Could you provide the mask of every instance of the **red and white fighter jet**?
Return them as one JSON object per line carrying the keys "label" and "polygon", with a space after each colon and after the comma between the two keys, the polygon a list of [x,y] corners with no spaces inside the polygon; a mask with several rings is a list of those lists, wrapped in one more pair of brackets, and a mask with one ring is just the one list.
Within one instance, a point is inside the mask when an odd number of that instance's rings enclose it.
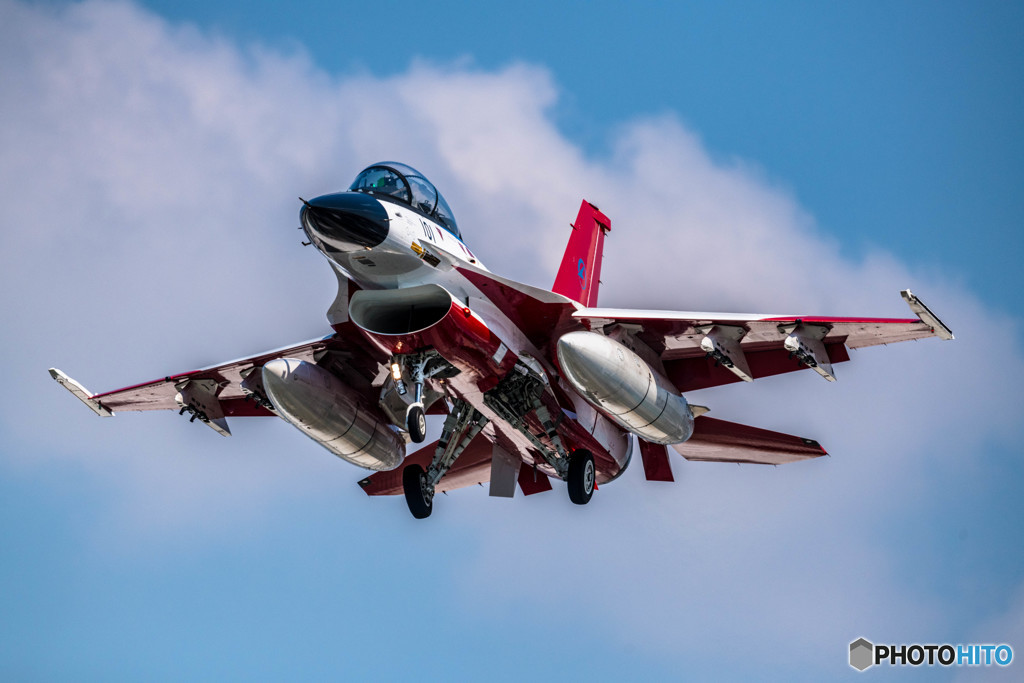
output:
{"label": "red and white fighter jet", "polygon": [[[685,392],[808,368],[834,382],[833,364],[849,360],[848,349],[927,337],[954,338],[949,329],[909,290],[901,292],[916,317],[895,319],[608,309],[596,307],[603,243],[611,223],[593,204],[583,201],[551,292],[500,277],[487,270],[464,243],[448,204],[424,176],[407,165],[382,161],[363,170],[348,190],[302,202],[301,227],[338,276],[338,295],[326,314],[334,333],[316,340],[96,395],[55,368],[50,375],[102,417],[120,411],[175,409],[227,436],[229,417],[278,415],[343,460],[375,472],[357,482],[368,495],[403,494],[414,517],[429,517],[435,493],[489,481],[492,496],[513,497],[516,485],[527,495],[551,489],[550,477],[566,481],[570,500],[585,505],[598,485],[615,480],[631,462],[635,434],[648,480],[672,481],[669,446],[688,460],[781,464],[825,455],[817,441],[707,417],[707,408],[688,404]],[[447,414],[440,438],[407,455],[407,442],[424,442],[427,413]]]}

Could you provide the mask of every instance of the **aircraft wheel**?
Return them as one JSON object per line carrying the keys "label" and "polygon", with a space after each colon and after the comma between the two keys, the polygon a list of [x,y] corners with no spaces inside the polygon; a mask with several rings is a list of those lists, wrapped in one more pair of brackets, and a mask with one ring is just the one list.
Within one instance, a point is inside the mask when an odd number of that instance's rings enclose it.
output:
{"label": "aircraft wheel", "polygon": [[406,467],[403,471],[403,488],[407,504],[412,515],[417,519],[423,519],[429,517],[432,511],[432,499],[427,495],[426,486],[426,474],[421,465],[415,464]]}
{"label": "aircraft wheel", "polygon": [[596,479],[596,472],[593,457],[589,451],[582,450],[575,453],[570,461],[567,480],[569,496],[572,502],[579,505],[587,504],[593,495]]}
{"label": "aircraft wheel", "polygon": [[426,423],[424,411],[422,405],[414,405],[409,408],[406,419],[407,429],[413,442],[420,443],[424,441],[426,436]]}

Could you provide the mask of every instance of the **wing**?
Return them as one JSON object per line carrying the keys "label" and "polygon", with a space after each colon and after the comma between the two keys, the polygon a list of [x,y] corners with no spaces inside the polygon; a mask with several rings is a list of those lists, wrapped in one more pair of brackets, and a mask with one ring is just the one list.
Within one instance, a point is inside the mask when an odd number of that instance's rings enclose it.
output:
{"label": "wing", "polygon": [[98,414],[108,417],[116,411],[177,410],[182,407],[175,398],[184,390],[192,392],[195,401],[210,418],[221,418],[231,416],[273,416],[259,399],[258,373],[248,382],[254,371],[272,359],[288,357],[327,365],[355,389],[373,392],[372,386],[385,358],[378,358],[351,323],[335,324],[335,334],[191,371],[170,375],[147,382],[93,395],[60,370],[50,369],[51,375]]}
{"label": "wing", "polygon": [[[271,360],[285,357],[314,362],[329,369],[355,390],[375,394],[374,382],[385,370],[386,356],[367,343],[347,315],[348,300],[355,285],[335,268],[338,285],[338,295],[326,314],[334,331],[332,335],[226,362],[98,394],[92,394],[80,384],[58,369],[50,368],[51,376],[100,416],[112,416],[114,411],[138,411],[172,409],[189,409],[220,433],[229,434],[224,418],[231,416],[271,416],[270,403],[263,394],[260,373],[254,371]],[[181,394],[190,408],[183,408],[176,398]]]}
{"label": "wing", "polygon": [[933,337],[953,339],[952,332],[908,289],[901,294],[917,317],[896,319],[882,318],[852,318],[800,315],[649,311],[591,308],[578,310],[572,315],[592,330],[604,328],[614,334],[616,330],[645,344],[663,366],[666,375],[682,393],[739,381],[747,381],[809,367],[833,382],[832,364],[849,360],[848,349]]}

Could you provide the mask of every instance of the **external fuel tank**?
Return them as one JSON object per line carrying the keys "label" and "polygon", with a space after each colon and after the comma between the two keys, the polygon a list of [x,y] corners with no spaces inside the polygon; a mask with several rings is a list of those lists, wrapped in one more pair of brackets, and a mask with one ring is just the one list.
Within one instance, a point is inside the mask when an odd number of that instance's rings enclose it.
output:
{"label": "external fuel tank", "polygon": [[564,377],[582,397],[625,429],[653,443],[672,444],[684,442],[691,436],[693,429],[693,415],[685,399],[633,351],[616,341],[597,333],[578,331],[563,335],[557,342],[557,356]]}
{"label": "external fuel tank", "polygon": [[342,459],[368,469],[381,471],[396,469],[405,457],[405,441],[374,409],[363,404],[349,387],[331,373],[312,363],[295,359],[283,358],[267,362],[262,368],[262,377],[265,390],[278,415]]}

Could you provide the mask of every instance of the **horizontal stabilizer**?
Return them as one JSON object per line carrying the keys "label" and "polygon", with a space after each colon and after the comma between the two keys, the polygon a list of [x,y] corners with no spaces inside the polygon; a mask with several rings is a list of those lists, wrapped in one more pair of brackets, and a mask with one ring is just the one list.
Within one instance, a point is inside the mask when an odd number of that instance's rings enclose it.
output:
{"label": "horizontal stabilizer", "polygon": [[[476,438],[471,441],[452,467],[436,487],[437,493],[490,482],[492,450],[491,444],[486,438]],[[439,441],[432,441],[415,452],[406,456],[402,464],[394,470],[377,472],[357,482],[367,495],[403,495],[402,473],[405,467],[417,463],[425,469],[429,466],[436,450]]]}
{"label": "horizontal stabilizer", "polygon": [[56,381],[84,403],[99,416],[104,417],[109,417],[115,415],[112,411],[104,406],[97,400],[92,398],[92,394],[79,383],[60,370],[55,368],[50,368],[49,372]]}
{"label": "horizontal stabilizer", "polygon": [[688,441],[672,446],[687,460],[698,461],[778,465],[828,455],[817,441],[708,417],[701,417],[694,422],[694,433]]}

